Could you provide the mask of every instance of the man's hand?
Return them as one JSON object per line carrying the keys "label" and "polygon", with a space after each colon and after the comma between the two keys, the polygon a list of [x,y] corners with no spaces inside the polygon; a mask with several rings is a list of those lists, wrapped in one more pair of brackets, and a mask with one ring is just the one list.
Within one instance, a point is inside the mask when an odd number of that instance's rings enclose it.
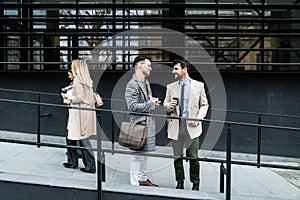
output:
{"label": "man's hand", "polygon": [[153,101],[151,102],[153,102],[155,106],[159,106],[161,102],[160,100],[159,102],[159,98],[151,97],[153,96],[149,95],[149,99]]}
{"label": "man's hand", "polygon": [[199,121],[193,121],[189,122],[189,125],[193,127],[199,126]]}
{"label": "man's hand", "polygon": [[173,98],[169,104],[170,108],[173,109],[174,109],[177,104],[177,100],[174,99]]}

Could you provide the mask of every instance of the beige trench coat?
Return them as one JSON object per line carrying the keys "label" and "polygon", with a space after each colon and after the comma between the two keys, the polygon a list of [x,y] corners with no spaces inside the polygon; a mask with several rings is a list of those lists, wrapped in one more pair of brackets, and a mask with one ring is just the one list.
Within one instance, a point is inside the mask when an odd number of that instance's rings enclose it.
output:
{"label": "beige trench coat", "polygon": [[[68,129],[69,127],[68,135],[68,139],[73,140],[78,140],[85,139],[93,135],[96,135],[97,132],[96,127],[96,112],[94,111],[74,109],[73,108],[69,110],[69,114]],[[93,109],[95,108],[95,105],[93,92],[92,88],[90,88],[79,83],[76,77],[74,79],[72,96],[70,98],[72,99],[69,99],[71,103],[72,107],[88,108]]]}

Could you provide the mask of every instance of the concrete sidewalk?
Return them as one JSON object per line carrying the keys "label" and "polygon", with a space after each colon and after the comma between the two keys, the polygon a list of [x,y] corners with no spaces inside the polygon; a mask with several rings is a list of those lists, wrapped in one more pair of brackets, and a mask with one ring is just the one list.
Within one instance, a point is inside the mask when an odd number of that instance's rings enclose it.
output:
{"label": "concrete sidewalk", "polygon": [[[86,189],[97,189],[96,175],[83,173],[78,169],[67,169],[63,167],[62,163],[66,161],[65,149],[45,147],[38,148],[35,146],[0,142],[0,180],[5,181],[12,181],[26,183],[31,183],[54,186],[71,187]],[[127,193],[137,193],[149,195],[172,196],[184,199],[225,199],[225,194],[219,193],[219,170],[220,164],[214,163],[201,162],[201,179],[200,192],[191,191],[191,184],[188,180],[188,170],[186,170],[185,190],[178,190],[174,189],[176,184],[174,177],[173,163],[172,159],[160,158],[149,158],[149,178],[161,187],[155,188],[133,186],[129,185],[129,164],[131,159],[131,155],[109,154],[105,154],[106,174],[106,181],[103,185],[103,190]],[[300,199],[300,189],[272,170],[267,168],[258,168],[251,166],[246,166],[232,165],[232,176],[231,199],[255,199],[259,200],[268,199],[296,200]],[[64,138],[57,137],[47,138],[43,137],[42,141],[52,140],[64,144]],[[157,153],[172,153],[170,147],[163,147],[158,149]],[[188,168],[188,162],[184,162],[186,169]],[[83,167],[81,160],[78,167]],[[33,139],[27,135],[25,139]],[[103,144],[108,146],[111,144],[105,142]],[[121,148],[116,145],[116,149]]]}

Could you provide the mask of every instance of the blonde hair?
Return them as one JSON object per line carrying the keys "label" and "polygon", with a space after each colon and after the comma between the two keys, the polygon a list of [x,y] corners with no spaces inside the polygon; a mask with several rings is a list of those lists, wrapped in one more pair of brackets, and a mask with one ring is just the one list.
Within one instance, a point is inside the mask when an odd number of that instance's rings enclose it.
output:
{"label": "blonde hair", "polygon": [[81,59],[73,59],[71,67],[74,78],[76,76],[80,83],[87,86],[91,88],[93,87],[93,82],[90,76],[89,70],[87,64],[85,60]]}

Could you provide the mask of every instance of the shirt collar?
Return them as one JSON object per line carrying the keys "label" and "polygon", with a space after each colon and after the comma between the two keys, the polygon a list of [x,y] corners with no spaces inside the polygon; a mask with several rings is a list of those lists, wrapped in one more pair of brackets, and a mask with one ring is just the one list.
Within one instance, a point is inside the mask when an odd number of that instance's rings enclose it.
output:
{"label": "shirt collar", "polygon": [[181,85],[184,83],[186,86],[188,82],[190,85],[191,81],[191,78],[188,78],[187,80],[183,82],[184,81],[178,81],[178,84]]}

